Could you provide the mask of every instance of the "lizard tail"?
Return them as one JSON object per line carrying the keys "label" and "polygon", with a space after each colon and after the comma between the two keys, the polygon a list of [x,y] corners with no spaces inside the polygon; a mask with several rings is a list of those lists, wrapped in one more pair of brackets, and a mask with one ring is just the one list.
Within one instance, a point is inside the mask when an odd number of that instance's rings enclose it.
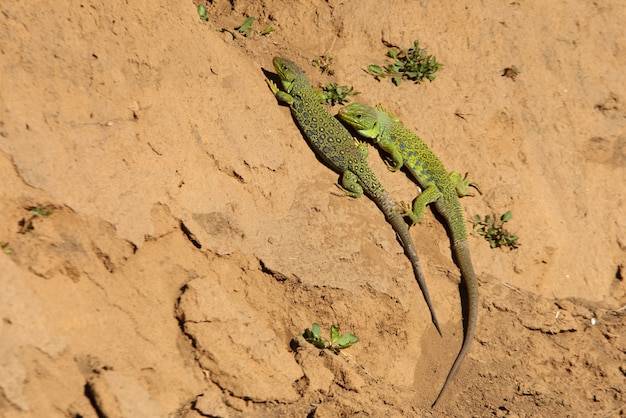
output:
{"label": "lizard tail", "polygon": [[423,272],[420,265],[418,256],[412,239],[410,235],[408,227],[402,215],[398,210],[395,202],[393,202],[393,207],[389,208],[384,204],[381,205],[381,209],[385,215],[386,219],[392,226],[399,238],[407,256],[410,261],[417,281],[431,315],[431,319],[440,336],[443,336],[428,290]]}
{"label": "lizard tail", "polygon": [[473,340],[476,326],[478,313],[478,288],[476,276],[473,268],[470,256],[468,242],[467,240],[454,241],[453,251],[460,269],[466,290],[468,304],[465,330],[463,342],[460,350],[447,376],[443,386],[431,407],[434,407],[440,399],[453,379],[462,361],[469,351],[471,344]]}

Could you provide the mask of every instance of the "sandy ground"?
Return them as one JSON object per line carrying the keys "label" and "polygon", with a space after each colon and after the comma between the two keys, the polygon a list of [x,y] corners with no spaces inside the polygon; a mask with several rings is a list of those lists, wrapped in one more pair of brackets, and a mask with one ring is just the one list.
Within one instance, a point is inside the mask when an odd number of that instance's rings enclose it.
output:
{"label": "sandy ground", "polygon": [[[216,1],[208,3],[208,22],[200,21],[193,2],[86,2],[3,2],[0,7],[0,411],[2,417],[400,417],[617,417],[626,415],[626,220],[626,111],[625,107],[626,11],[622,1],[502,2],[368,1]],[[474,231],[469,240],[480,286],[479,322],[474,343],[449,392],[435,408],[430,407],[459,349],[463,333],[459,272],[452,260],[447,232],[429,209],[423,222],[411,229],[445,335],[437,336],[408,262],[389,225],[371,200],[337,197],[337,175],[315,159],[284,105],[280,107],[264,81],[276,54],[297,61],[315,86],[333,82],[356,87],[359,102],[381,103],[428,143],[450,171],[469,172],[484,194],[461,200],[466,218],[513,211],[506,228],[519,235],[520,249],[493,249]],[[408,48],[416,38],[445,65],[433,83],[392,85],[388,80],[377,81],[363,70],[369,63],[385,64],[386,42]],[[339,354],[315,349],[299,336],[316,321],[326,335],[332,323],[361,340]],[[384,185],[396,199],[409,202],[417,192],[409,176],[389,172],[375,150],[368,159]],[[229,34],[249,15],[257,18],[249,38]],[[332,56],[333,75],[322,74],[311,61],[324,53]],[[513,64],[521,71],[515,80],[501,74]],[[259,34],[270,22],[276,30],[266,37]]]}

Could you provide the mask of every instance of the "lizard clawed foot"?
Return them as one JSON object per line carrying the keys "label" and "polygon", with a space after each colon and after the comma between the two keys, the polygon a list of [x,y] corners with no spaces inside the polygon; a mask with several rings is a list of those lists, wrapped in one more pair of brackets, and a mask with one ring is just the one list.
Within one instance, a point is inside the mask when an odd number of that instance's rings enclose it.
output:
{"label": "lizard clawed foot", "polygon": [[342,193],[332,192],[330,193],[333,195],[340,197],[346,197],[357,198],[361,196],[357,193],[352,192],[348,190],[347,190],[339,184],[335,183],[335,186],[342,191]]}
{"label": "lizard clawed foot", "polygon": [[280,90],[274,81],[271,80],[266,78],[265,80],[272,92],[275,94]]}
{"label": "lizard clawed foot", "polygon": [[398,167],[392,160],[391,162],[388,160],[384,160],[384,162],[386,166],[389,171],[394,172],[398,171],[401,167],[402,166]]}
{"label": "lizard clawed foot", "polygon": [[416,223],[411,205],[403,201],[402,201],[398,203],[398,208],[402,217],[407,221],[409,229],[412,226]]}
{"label": "lizard clawed foot", "polygon": [[462,178],[459,173],[455,172],[451,172],[449,175],[449,179],[450,183],[454,186],[456,190],[457,196],[462,197],[469,196],[473,196],[475,195],[469,192],[469,188],[472,187],[478,191],[478,193],[482,195],[482,193],[477,183],[467,180],[468,172]]}
{"label": "lizard clawed foot", "polygon": [[[481,196],[482,194],[480,187],[476,182],[467,181],[468,173],[466,172],[463,178],[463,182],[467,185],[468,189],[469,187],[473,187]],[[472,194],[468,194],[468,196],[475,196]]]}

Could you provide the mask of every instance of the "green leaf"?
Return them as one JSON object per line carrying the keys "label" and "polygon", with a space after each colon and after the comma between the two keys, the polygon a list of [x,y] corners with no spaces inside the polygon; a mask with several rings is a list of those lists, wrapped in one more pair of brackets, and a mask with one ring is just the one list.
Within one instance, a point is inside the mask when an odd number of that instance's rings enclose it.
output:
{"label": "green leaf", "polygon": [[377,77],[382,77],[384,78],[385,76],[381,67],[377,65],[368,65],[367,70],[369,73]]}
{"label": "green leaf", "polygon": [[321,331],[320,327],[317,323],[313,323],[311,328],[313,335],[316,339],[320,339],[321,337]]}
{"label": "green leaf", "polygon": [[352,334],[347,333],[347,334],[340,335],[335,342],[335,346],[340,349],[347,348],[354,344],[354,343],[358,342],[358,337]]}
{"label": "green leaf", "polygon": [[327,341],[321,338],[320,328],[318,324],[314,323],[310,329],[306,329],[302,335],[304,339],[308,342],[312,344],[316,347],[322,349],[326,348],[327,344]]}
{"label": "green leaf", "polygon": [[511,211],[508,211],[502,215],[500,219],[503,222],[507,222],[512,219],[512,215]]}
{"label": "green leaf", "polygon": [[45,209],[45,208],[39,206],[31,209],[30,212],[33,216],[42,216],[46,217],[52,214],[52,212]]}
{"label": "green leaf", "polygon": [[387,72],[392,74],[401,72],[403,67],[401,64],[395,63],[391,63],[393,64],[389,64],[386,68]]}
{"label": "green leaf", "polygon": [[240,26],[235,29],[246,37],[248,37],[249,36],[252,30],[252,25],[255,20],[255,18],[251,17],[249,17],[245,19],[245,20]]}
{"label": "green leaf", "polygon": [[261,36],[267,35],[274,31],[274,29],[272,25],[270,23],[267,27],[262,30],[260,34],[263,35]]}
{"label": "green leaf", "polygon": [[197,7],[197,11],[201,21],[208,21],[208,19],[206,15],[207,14],[207,10],[205,6],[203,5],[198,5]]}
{"label": "green leaf", "polygon": [[331,325],[331,334],[330,338],[331,340],[331,344],[333,344],[334,345],[340,335],[340,329],[334,325]]}

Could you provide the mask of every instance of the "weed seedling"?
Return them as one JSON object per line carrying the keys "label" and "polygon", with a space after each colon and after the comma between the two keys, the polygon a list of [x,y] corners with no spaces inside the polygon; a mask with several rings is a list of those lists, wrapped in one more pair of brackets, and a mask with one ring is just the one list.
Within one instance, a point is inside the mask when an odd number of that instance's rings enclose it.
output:
{"label": "weed seedling", "polygon": [[274,29],[271,23],[270,23],[261,31],[260,35],[262,36],[269,35],[272,31],[273,33]]}
{"label": "weed seedling", "polygon": [[489,243],[491,248],[508,247],[512,249],[516,249],[521,245],[518,241],[519,236],[510,234],[504,227],[504,224],[512,219],[512,213],[508,211],[499,218],[500,222],[496,221],[494,216],[486,215],[483,221],[479,215],[475,215],[472,220],[474,229],[477,233],[485,238]]}
{"label": "weed seedling", "polygon": [[337,83],[330,83],[325,85],[320,93],[320,96],[324,102],[329,103],[332,105],[346,103],[350,101],[347,96],[360,94],[360,92],[355,92],[353,87],[342,86],[338,86]]}
{"label": "weed seedling", "polygon": [[8,255],[13,253],[15,251],[10,247],[8,242],[1,242],[0,240],[0,249],[1,249],[3,253]]}
{"label": "weed seedling", "polygon": [[336,354],[340,350],[351,346],[358,341],[358,337],[352,334],[347,333],[345,334],[340,334],[340,328],[334,325],[331,325],[330,334],[330,343],[328,340],[321,338],[321,329],[317,323],[313,323],[311,329],[306,329],[302,336],[308,342],[321,349],[328,349],[333,350]]}
{"label": "weed seedling", "polygon": [[205,22],[208,21],[207,14],[207,8],[203,5],[198,5],[197,8],[197,10],[200,20]]}
{"label": "weed seedling", "polygon": [[419,41],[415,40],[413,46],[407,50],[400,49],[392,47],[387,51],[387,56],[395,60],[394,62],[383,67],[373,64],[367,66],[367,71],[377,79],[390,77],[394,85],[398,86],[403,79],[410,80],[417,84],[426,79],[432,82],[436,77],[436,73],[443,65],[438,63],[435,57],[427,54],[427,50],[419,48]]}
{"label": "weed seedling", "polygon": [[24,234],[34,229],[33,220],[38,217],[47,217],[51,215],[52,211],[40,206],[35,207],[30,207],[26,209],[30,211],[29,212],[30,216],[19,221],[18,225],[20,226],[19,233]]}
{"label": "weed seedling", "polygon": [[[257,32],[251,27],[255,21],[255,17],[247,17],[241,25],[235,28],[236,32],[245,37],[249,37],[253,31]],[[264,36],[269,34],[275,30],[270,22],[260,33],[260,35]],[[226,32],[230,34],[235,40],[237,38],[236,33],[226,28],[221,28],[223,29],[218,30],[223,33]]]}
{"label": "weed seedling", "polygon": [[245,37],[247,37],[251,34],[252,30],[252,24],[254,23],[255,19],[256,18],[251,17],[247,17],[244,21],[239,27],[235,28],[237,31]]}
{"label": "weed seedling", "polygon": [[330,68],[331,62],[332,64],[333,59],[332,57],[326,54],[323,55],[315,59],[314,58],[313,63],[316,67],[320,68],[322,74],[326,73],[327,74],[332,76],[335,72]]}

